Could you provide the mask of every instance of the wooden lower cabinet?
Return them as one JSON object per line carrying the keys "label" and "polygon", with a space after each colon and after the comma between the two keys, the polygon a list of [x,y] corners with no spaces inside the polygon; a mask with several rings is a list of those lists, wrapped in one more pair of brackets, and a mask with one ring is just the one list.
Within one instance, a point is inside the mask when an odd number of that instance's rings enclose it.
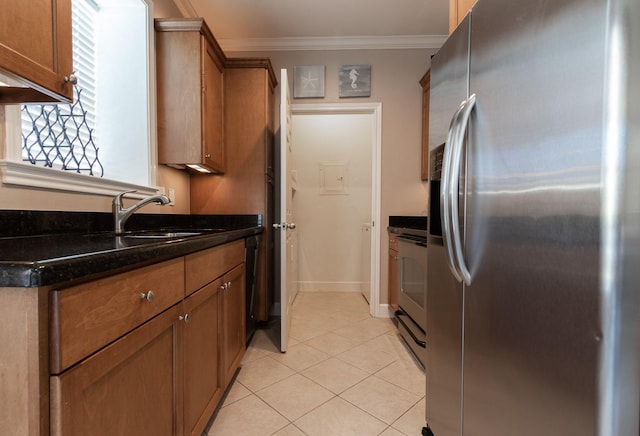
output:
{"label": "wooden lower cabinet", "polygon": [[217,405],[222,395],[224,388],[220,374],[221,368],[219,361],[219,321],[220,317],[219,292],[224,280],[218,279],[204,287],[187,298],[184,302],[185,314],[184,337],[184,435],[201,435]]}
{"label": "wooden lower cabinet", "polygon": [[245,350],[245,313],[244,311],[246,294],[245,289],[245,265],[243,263],[232,270],[223,277],[226,289],[222,291],[221,302],[220,320],[221,326],[221,348],[222,378],[225,389],[232,379],[236,369],[239,365]]}
{"label": "wooden lower cabinet", "polygon": [[51,435],[62,436],[100,436],[125,435],[138,436],[158,436],[179,434],[177,430],[182,427],[182,413],[176,413],[176,400],[180,401],[182,393],[182,372],[180,342],[178,338],[180,305],[176,305],[112,344],[76,365],[61,375],[51,377]]}
{"label": "wooden lower cabinet", "polygon": [[388,272],[388,301],[389,309],[393,314],[398,308],[399,277],[398,265],[399,261],[398,244],[397,240],[395,238],[396,234],[391,232],[389,234],[389,256],[388,263],[389,261]]}
{"label": "wooden lower cabinet", "polygon": [[[115,435],[124,436],[202,435],[225,390],[231,381],[245,350],[245,281],[244,240],[239,240],[169,261],[131,271],[115,276],[52,292],[49,324],[51,369],[50,378],[50,434],[57,436]],[[104,307],[102,316],[108,316],[111,323],[119,323],[128,328],[119,336],[92,334],[91,328],[97,321],[90,316],[81,318],[70,309],[79,307],[86,313],[97,300]],[[75,353],[73,359],[59,358],[69,354],[71,340],[79,337],[88,343],[83,354]],[[182,295],[172,306],[158,313],[148,312],[150,306],[178,295]],[[151,298],[140,289],[150,289],[155,295]],[[132,324],[133,313],[140,318],[139,324]],[[103,293],[112,296],[104,301],[97,299]],[[112,341],[103,347],[104,337],[112,337]]]}

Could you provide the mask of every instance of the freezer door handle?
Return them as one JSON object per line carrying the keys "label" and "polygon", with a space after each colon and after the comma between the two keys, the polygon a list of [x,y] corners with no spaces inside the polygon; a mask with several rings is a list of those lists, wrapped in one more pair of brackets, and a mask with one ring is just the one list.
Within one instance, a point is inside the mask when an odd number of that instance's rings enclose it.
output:
{"label": "freezer door handle", "polygon": [[440,202],[442,226],[442,236],[447,262],[451,272],[458,281],[461,281],[453,251],[452,232],[450,213],[450,196],[448,192],[452,190],[450,177],[452,162],[453,150],[453,146],[458,128],[460,114],[463,109],[465,102],[463,101],[453,115],[451,120],[449,129],[445,143],[441,174],[441,181]]}
{"label": "freezer door handle", "polygon": [[449,264],[456,279],[463,282],[467,285],[471,285],[471,275],[465,262],[462,244],[462,237],[459,226],[458,203],[458,181],[460,177],[464,140],[469,122],[469,118],[477,100],[474,93],[462,103],[454,116],[453,125],[448,137],[449,143],[448,161],[446,174],[443,174],[443,180],[446,180],[446,185],[442,190],[442,196],[446,198],[443,203],[446,207],[446,213],[442,215],[448,222],[448,236],[444,238],[444,243],[447,248],[447,254],[450,259]]}

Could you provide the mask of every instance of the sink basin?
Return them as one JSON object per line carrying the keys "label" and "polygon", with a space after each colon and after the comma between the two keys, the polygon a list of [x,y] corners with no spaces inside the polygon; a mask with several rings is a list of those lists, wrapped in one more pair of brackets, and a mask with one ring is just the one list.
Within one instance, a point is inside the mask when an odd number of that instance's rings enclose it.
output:
{"label": "sink basin", "polygon": [[194,236],[200,235],[204,232],[190,231],[141,231],[143,232],[127,233],[118,235],[126,238],[143,239],[161,239],[178,238]]}

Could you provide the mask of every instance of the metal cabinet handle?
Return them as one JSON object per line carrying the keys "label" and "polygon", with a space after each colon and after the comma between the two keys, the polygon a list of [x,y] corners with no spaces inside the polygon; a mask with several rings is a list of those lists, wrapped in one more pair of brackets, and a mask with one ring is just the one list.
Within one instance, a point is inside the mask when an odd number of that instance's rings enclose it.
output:
{"label": "metal cabinet handle", "polygon": [[75,70],[73,73],[68,76],[64,77],[63,79],[65,83],[69,83],[73,85],[75,85],[78,83],[78,79],[76,75],[75,74]]}
{"label": "metal cabinet handle", "polygon": [[188,323],[190,318],[189,319],[189,314],[188,314],[183,315],[185,316],[181,315],[177,318],[181,321],[185,321],[183,322]]}
{"label": "metal cabinet handle", "polygon": [[205,159],[211,159],[211,154],[206,154],[204,155]]}
{"label": "metal cabinet handle", "polygon": [[224,283],[224,284],[220,286],[220,291],[222,291],[222,292],[226,290],[227,288],[226,283]]}
{"label": "metal cabinet handle", "polygon": [[145,300],[149,302],[152,302],[154,298],[155,295],[154,295],[153,291],[150,290],[149,292],[143,293],[140,294],[140,298],[141,300]]}

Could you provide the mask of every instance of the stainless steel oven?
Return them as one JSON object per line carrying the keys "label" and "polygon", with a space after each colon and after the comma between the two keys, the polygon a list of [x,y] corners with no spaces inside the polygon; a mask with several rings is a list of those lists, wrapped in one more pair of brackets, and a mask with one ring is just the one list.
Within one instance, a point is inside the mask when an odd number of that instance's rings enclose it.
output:
{"label": "stainless steel oven", "polygon": [[426,230],[408,229],[402,229],[401,233],[397,235],[399,263],[398,267],[399,277],[398,310],[395,315],[398,322],[399,331],[407,343],[423,366],[425,361],[426,331],[426,298],[427,260],[427,235]]}

